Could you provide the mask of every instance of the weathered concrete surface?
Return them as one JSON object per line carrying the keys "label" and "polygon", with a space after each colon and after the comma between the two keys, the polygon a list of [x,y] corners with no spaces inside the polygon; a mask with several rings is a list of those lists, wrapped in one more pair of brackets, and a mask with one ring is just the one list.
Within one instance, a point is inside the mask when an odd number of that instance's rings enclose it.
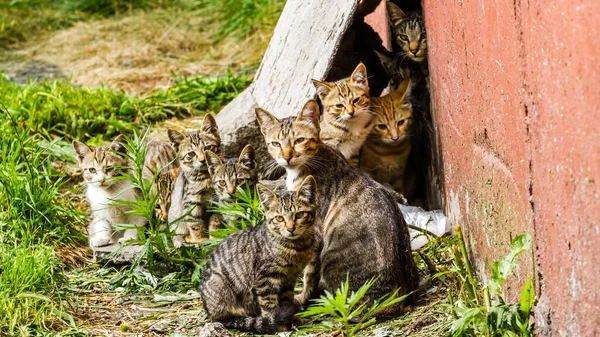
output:
{"label": "weathered concrete surface", "polygon": [[540,300],[535,312],[539,335],[552,336],[596,336],[600,335],[600,202],[599,190],[600,178],[600,39],[600,2],[595,0],[559,1],[508,1],[456,0],[445,1],[423,0],[428,33],[429,61],[433,111],[444,164],[446,210],[455,222],[464,224],[478,270],[489,272],[490,263],[509,251],[509,242],[515,235],[526,232],[534,235],[535,253],[521,260],[517,282],[510,283],[506,294],[514,299],[528,275],[535,275],[536,293]]}

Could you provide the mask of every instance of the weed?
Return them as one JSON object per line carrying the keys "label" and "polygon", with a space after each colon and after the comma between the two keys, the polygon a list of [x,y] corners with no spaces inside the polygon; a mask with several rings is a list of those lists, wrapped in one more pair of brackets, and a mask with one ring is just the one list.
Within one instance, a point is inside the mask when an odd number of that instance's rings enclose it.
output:
{"label": "weed", "polygon": [[318,299],[312,300],[313,303],[304,311],[298,314],[299,317],[308,318],[322,318],[326,316],[332,316],[333,320],[327,321],[314,325],[303,326],[300,330],[322,330],[329,331],[338,328],[343,331],[344,336],[351,337],[355,336],[357,332],[370,326],[376,323],[375,314],[406,299],[410,294],[405,295],[398,297],[398,289],[390,294],[385,295],[371,304],[364,303],[360,303],[364,296],[378,279],[373,279],[367,282],[356,291],[349,294],[349,281],[347,276],[346,281],[341,283],[340,287],[335,291],[335,295],[325,291],[325,294]]}

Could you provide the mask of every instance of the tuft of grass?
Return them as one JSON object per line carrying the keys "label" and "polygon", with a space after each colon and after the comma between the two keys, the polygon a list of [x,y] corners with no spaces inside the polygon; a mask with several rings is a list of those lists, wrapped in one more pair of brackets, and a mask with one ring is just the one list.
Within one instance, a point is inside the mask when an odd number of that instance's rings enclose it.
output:
{"label": "tuft of grass", "polygon": [[[99,139],[112,138],[121,133],[130,134],[141,125],[145,125],[168,118],[218,109],[226,104],[251,83],[248,76],[233,76],[229,74],[223,77],[197,78],[193,79],[177,78],[176,83],[173,87],[163,92],[156,92],[146,97],[134,97],[121,92],[103,88],[93,89],[76,87],[69,82],[62,80],[38,82],[31,82],[26,85],[20,85],[0,76],[0,104],[6,106],[20,128],[52,138],[61,137],[68,139],[86,140],[95,136]],[[5,119],[4,127],[9,122]]]}
{"label": "tuft of grass", "polygon": [[233,35],[237,38],[243,38],[253,33],[258,30],[268,27],[272,29],[277,21],[285,4],[285,0],[202,0],[200,5],[217,14],[216,17],[221,23],[220,28],[214,33],[213,38],[214,42],[219,42],[228,36]]}
{"label": "tuft of grass", "polygon": [[167,7],[173,5],[177,5],[178,0],[63,0],[61,8],[62,12],[71,12],[76,11],[104,16],[117,15],[132,11],[135,9],[149,9],[163,7]]}

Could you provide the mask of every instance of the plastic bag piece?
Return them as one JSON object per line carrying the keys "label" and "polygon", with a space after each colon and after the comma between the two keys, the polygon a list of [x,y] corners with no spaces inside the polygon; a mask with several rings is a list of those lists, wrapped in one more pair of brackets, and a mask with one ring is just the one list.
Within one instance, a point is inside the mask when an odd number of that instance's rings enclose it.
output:
{"label": "plastic bag piece", "polygon": [[[398,204],[403,214],[407,224],[426,230],[430,233],[439,237],[450,234],[452,230],[452,226],[448,217],[440,210],[426,211],[419,207],[409,206]],[[429,239],[427,234],[409,227],[409,231],[411,238],[411,248],[414,250],[418,249],[426,245]]]}

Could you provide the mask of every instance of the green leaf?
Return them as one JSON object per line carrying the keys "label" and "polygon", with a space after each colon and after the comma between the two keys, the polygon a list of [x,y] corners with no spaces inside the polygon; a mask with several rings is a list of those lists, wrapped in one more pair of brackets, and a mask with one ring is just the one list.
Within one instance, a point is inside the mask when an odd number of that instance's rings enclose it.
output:
{"label": "green leaf", "polygon": [[528,234],[523,234],[516,237],[512,242],[512,248],[508,255],[500,260],[493,263],[491,273],[491,280],[488,286],[491,292],[496,295],[500,296],[502,284],[510,274],[516,265],[517,263],[517,256],[523,252],[531,248],[531,236]]}

